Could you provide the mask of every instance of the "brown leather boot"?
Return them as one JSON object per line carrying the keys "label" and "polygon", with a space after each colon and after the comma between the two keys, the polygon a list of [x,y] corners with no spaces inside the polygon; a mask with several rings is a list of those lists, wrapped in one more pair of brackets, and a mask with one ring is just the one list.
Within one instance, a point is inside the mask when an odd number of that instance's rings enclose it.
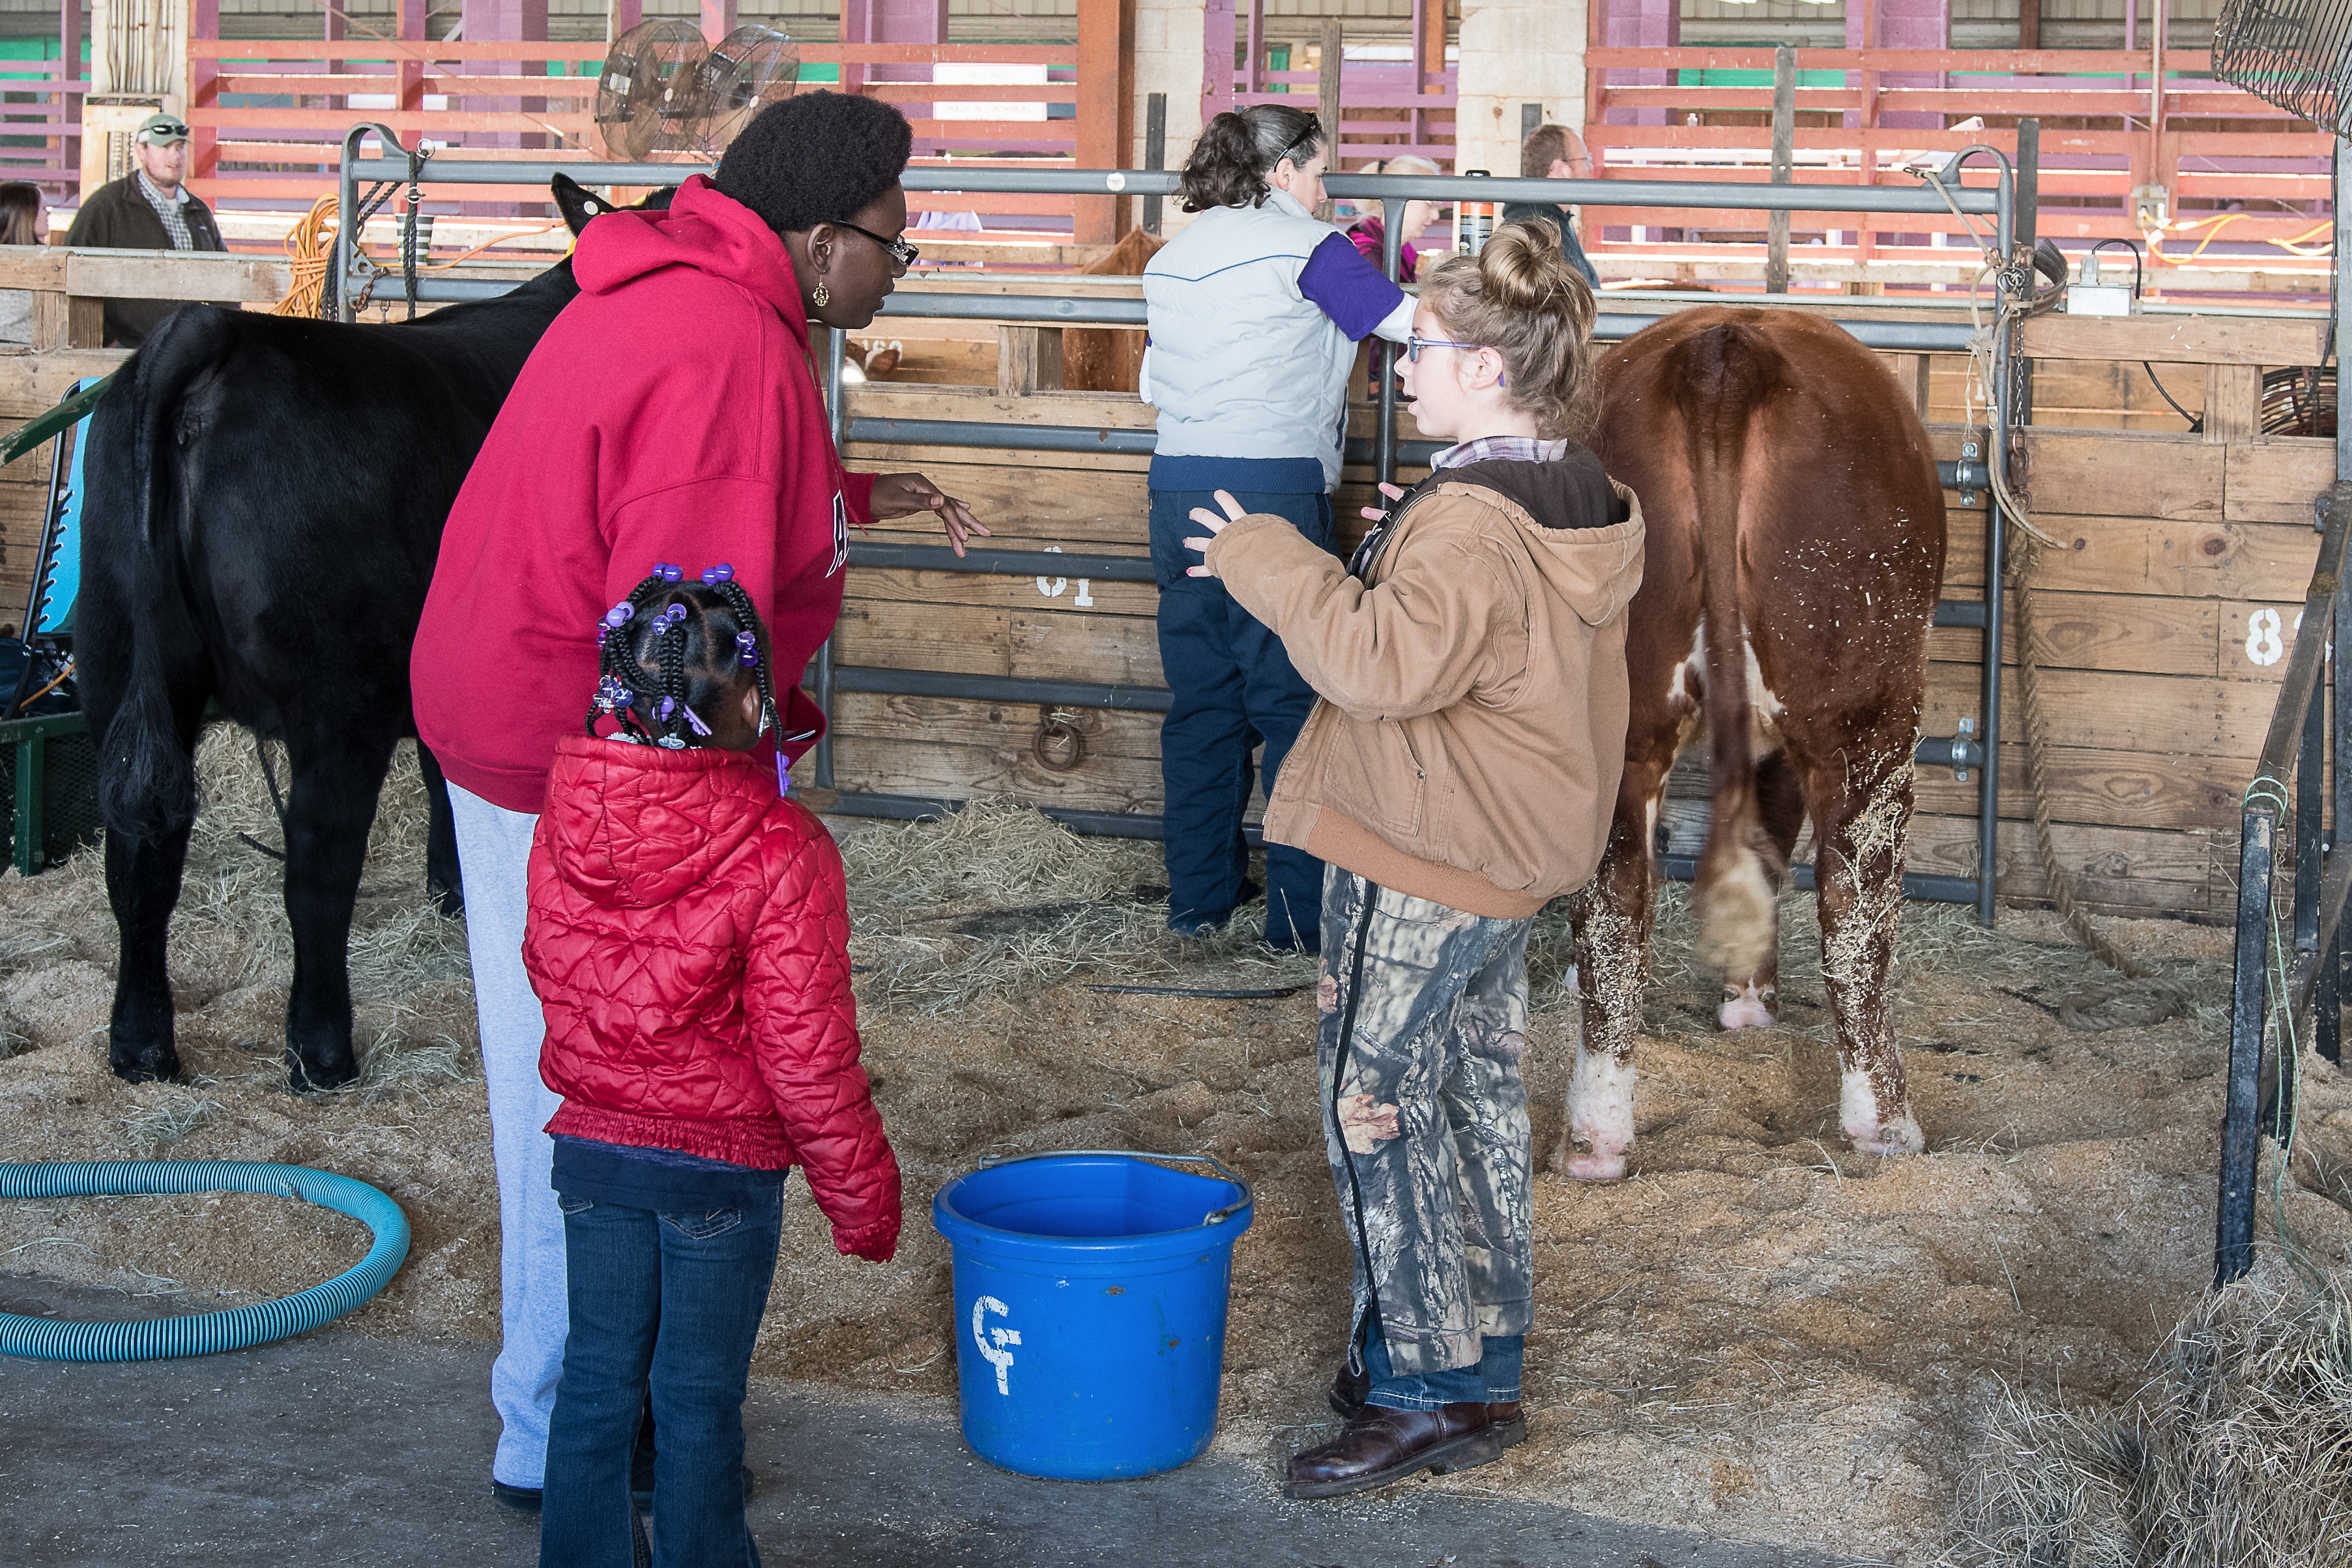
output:
{"label": "brown leather boot", "polygon": [[[1405,1411],[1367,1405],[1331,1443],[1295,1455],[1288,1466],[1284,1495],[1295,1499],[1335,1498],[1383,1486],[1426,1468],[1435,1474],[1483,1465],[1499,1458],[1504,1447],[1525,1435],[1516,1406],[1491,1406],[1483,1403],[1458,1403],[1433,1411]],[[1518,1435],[1507,1438],[1489,1414],[1499,1407],[1512,1410]]]}
{"label": "brown leather boot", "polygon": [[1348,1361],[1342,1361],[1328,1395],[1328,1407],[1344,1418],[1353,1420],[1364,1411],[1372,1381],[1369,1370],[1352,1370]]}

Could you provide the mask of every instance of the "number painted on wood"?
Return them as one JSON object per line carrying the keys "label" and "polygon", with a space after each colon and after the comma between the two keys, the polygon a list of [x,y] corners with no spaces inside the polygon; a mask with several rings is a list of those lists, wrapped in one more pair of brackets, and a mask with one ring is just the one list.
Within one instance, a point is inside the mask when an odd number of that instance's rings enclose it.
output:
{"label": "number painted on wood", "polygon": [[2246,655],[2251,661],[2258,666],[2266,667],[2276,664],[2285,652],[2282,637],[2283,622],[2277,609],[2263,608],[2251,613],[2248,620],[2249,631],[2245,645]]}

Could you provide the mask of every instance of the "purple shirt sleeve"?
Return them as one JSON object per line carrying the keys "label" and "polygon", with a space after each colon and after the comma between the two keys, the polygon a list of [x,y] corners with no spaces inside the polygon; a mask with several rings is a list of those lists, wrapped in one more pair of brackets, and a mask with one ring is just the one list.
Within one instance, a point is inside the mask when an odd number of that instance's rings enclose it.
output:
{"label": "purple shirt sleeve", "polygon": [[1347,235],[1335,231],[1318,244],[1297,278],[1301,296],[1318,306],[1350,340],[1361,341],[1384,321],[1404,299],[1403,291],[1366,258]]}

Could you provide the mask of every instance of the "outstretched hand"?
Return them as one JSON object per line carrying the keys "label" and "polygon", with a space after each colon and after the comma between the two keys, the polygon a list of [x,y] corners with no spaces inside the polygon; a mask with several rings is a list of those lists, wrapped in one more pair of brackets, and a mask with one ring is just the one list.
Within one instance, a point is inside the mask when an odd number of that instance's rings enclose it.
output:
{"label": "outstretched hand", "polygon": [[877,519],[891,519],[927,510],[939,514],[956,555],[964,556],[966,541],[972,536],[989,537],[992,531],[980,523],[965,502],[944,493],[919,474],[906,473],[877,476],[869,503]]}
{"label": "outstretched hand", "polygon": [[[1249,514],[1230,492],[1220,489],[1214,492],[1214,498],[1226,515],[1221,518],[1207,508],[1195,508],[1189,513],[1191,521],[1210,531],[1207,536],[1188,537],[1181,542],[1185,548],[1205,552],[1216,534],[1220,533],[1231,523]],[[1187,575],[1199,577],[1213,577],[1217,574],[1204,560],[1203,563],[1187,568]]]}
{"label": "outstretched hand", "polygon": [[[1361,517],[1376,524],[1385,521],[1389,514],[1388,509],[1382,508],[1365,507],[1360,509]],[[1391,501],[1402,499],[1405,493],[1403,489],[1391,483],[1381,482],[1378,487],[1381,493]]]}

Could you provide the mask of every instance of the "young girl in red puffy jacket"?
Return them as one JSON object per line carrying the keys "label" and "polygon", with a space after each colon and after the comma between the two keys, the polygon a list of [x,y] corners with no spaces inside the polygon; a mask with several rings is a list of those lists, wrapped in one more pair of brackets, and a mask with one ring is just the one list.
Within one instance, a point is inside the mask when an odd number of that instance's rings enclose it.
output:
{"label": "young girl in red puffy jacket", "polygon": [[900,1229],[900,1175],[859,1065],[842,861],[827,831],[750,752],[778,720],[763,632],[751,600],[724,564],[683,586],[679,568],[664,564],[602,618],[600,682],[584,733],[561,740],[530,856],[524,961],[547,1017],[541,1076],[564,1100],[546,1129],[555,1142],[551,1182],[565,1218],[570,1326],[551,1425],[541,1525],[541,1564],[623,1568],[647,1559],[631,1494],[631,1453],[650,1383],[660,1519],[650,1561],[660,1565],[758,1563],[743,1510],[741,1411],[751,1355],[778,1258],[782,1182],[798,1164],[843,1253],[887,1262]]}

